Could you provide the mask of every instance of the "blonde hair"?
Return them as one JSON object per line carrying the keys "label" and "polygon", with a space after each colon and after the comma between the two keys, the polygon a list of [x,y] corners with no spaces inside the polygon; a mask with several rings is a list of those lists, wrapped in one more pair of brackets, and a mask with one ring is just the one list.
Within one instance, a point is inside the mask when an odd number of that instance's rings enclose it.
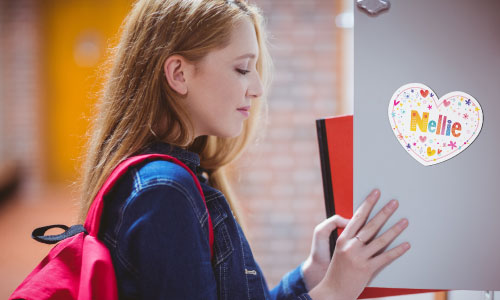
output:
{"label": "blonde hair", "polygon": [[[80,204],[79,221],[83,221],[96,194],[113,169],[124,159],[140,152],[156,141],[163,141],[200,154],[200,165],[208,171],[210,185],[224,194],[241,226],[244,225],[229,178],[230,166],[243,152],[249,144],[259,139],[267,122],[268,109],[266,99],[272,66],[267,47],[267,40],[264,29],[264,20],[258,8],[242,1],[208,0],[137,0],[122,24],[120,40],[117,46],[111,50],[107,63],[110,67],[99,95],[97,118],[93,122],[88,141],[86,158],[83,166],[82,193]],[[231,139],[213,136],[200,136],[194,139],[193,124],[180,102],[181,98],[167,83],[162,65],[170,55],[177,54],[194,63],[202,59],[209,51],[222,48],[229,44],[232,27],[243,18],[250,18],[255,28],[260,53],[257,62],[257,69],[264,86],[264,94],[252,105],[250,115],[244,122],[242,134]]]}

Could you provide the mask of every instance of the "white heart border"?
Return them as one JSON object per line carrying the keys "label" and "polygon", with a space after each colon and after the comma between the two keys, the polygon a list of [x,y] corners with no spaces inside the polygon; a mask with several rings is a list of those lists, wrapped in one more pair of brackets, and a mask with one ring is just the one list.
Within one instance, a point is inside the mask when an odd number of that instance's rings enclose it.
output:
{"label": "white heart border", "polygon": [[457,148],[450,153],[437,159],[427,160],[423,159],[419,154],[410,149],[410,151],[405,151],[424,166],[428,166],[440,163],[450,159],[462,152],[466,150],[478,136],[481,131],[483,122],[484,120],[483,111],[478,101],[473,97],[465,92],[457,91],[450,92],[446,94],[438,99],[436,93],[429,87],[421,83],[408,83],[397,89],[390,99],[388,110],[388,116],[391,127],[391,130],[394,135],[403,148],[406,149],[407,142],[403,138],[399,139],[394,129],[396,125],[392,115],[395,106],[393,104],[395,99],[398,99],[400,94],[409,89],[419,89],[428,90],[432,99],[437,107],[440,107],[443,103],[443,101],[452,97],[461,96],[472,100],[480,109],[478,114],[479,118],[478,124],[475,131],[467,141],[467,144],[460,150]]}

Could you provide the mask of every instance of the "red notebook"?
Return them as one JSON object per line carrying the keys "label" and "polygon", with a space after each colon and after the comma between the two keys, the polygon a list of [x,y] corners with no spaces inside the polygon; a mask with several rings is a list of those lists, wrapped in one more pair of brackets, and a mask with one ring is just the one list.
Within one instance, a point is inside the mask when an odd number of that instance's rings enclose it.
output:
{"label": "red notebook", "polygon": [[[317,131],[320,155],[327,218],[337,214],[350,219],[353,215],[353,115],[347,115],[316,120]],[[366,287],[358,299],[374,298],[401,295],[442,291],[440,290],[406,289],[392,288]],[[330,237],[330,253],[332,257],[335,247],[335,243],[339,233],[341,235],[341,229],[340,228],[338,234],[336,229]]]}

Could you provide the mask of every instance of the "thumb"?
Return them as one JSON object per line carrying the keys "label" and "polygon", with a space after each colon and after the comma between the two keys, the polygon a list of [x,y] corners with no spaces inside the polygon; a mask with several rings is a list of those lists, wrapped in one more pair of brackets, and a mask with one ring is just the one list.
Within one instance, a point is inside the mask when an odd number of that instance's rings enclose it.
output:
{"label": "thumb", "polygon": [[335,215],[320,223],[317,227],[317,231],[329,236],[331,232],[337,228],[342,228],[346,227],[349,221],[349,219],[344,218],[339,215]]}

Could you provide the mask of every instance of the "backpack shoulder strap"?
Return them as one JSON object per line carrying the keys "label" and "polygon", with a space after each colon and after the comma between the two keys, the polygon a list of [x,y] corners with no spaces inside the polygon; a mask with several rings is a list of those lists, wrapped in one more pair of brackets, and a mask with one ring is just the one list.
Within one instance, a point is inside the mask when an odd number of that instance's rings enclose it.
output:
{"label": "backpack shoulder strap", "polygon": [[127,159],[122,162],[114,169],[97,194],[88,212],[85,222],[84,227],[91,236],[97,237],[98,233],[104,204],[103,201],[104,196],[109,192],[117,180],[126,173],[127,170],[131,167],[147,160],[157,159],[161,159],[173,162],[181,166],[189,172],[193,178],[204,202],[208,215],[209,239],[212,259],[213,257],[213,246],[214,240],[213,227],[211,219],[200,183],[198,179],[192,170],[179,160],[176,158],[169,155],[161,154],[146,154],[144,155],[134,156]]}

